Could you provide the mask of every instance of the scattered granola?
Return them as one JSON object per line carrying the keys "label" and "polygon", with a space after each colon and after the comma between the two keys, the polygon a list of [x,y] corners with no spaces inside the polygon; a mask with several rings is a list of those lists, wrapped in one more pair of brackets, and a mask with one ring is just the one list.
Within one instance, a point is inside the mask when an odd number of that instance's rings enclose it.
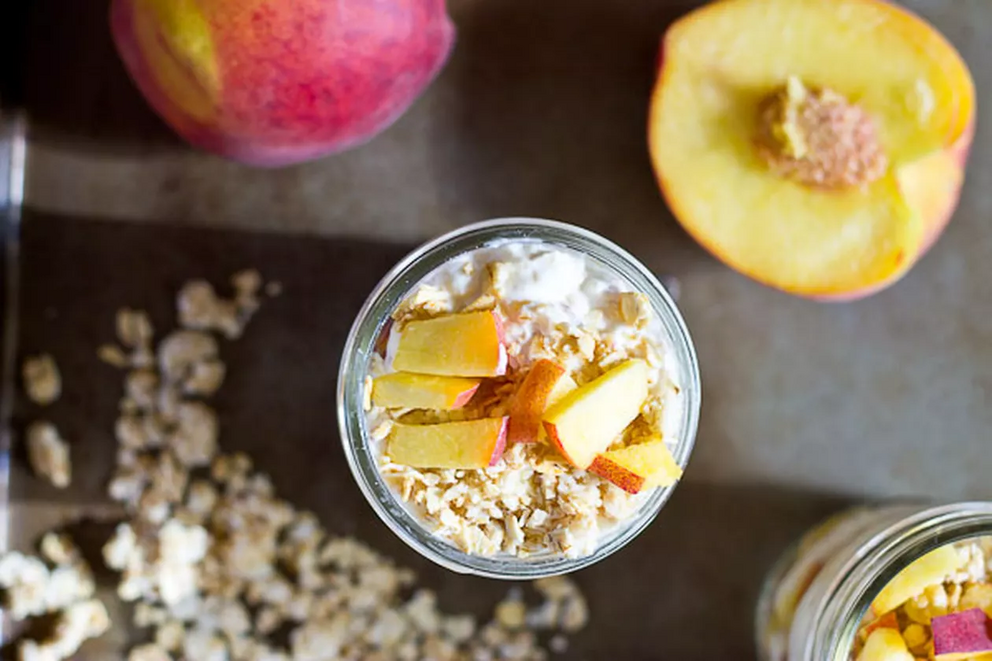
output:
{"label": "scattered granola", "polygon": [[[118,315],[119,340],[131,353],[116,346],[100,353],[116,356],[109,362],[125,370],[121,414],[114,428],[119,447],[116,471],[107,488],[112,498],[122,504],[127,514],[102,549],[105,566],[120,573],[117,592],[121,600],[135,602],[134,624],[151,632],[151,641],[130,649],[128,661],[302,661],[334,658],[371,661],[435,659],[441,661],[546,659],[534,631],[563,632],[568,626],[562,616],[581,595],[575,586],[550,592],[544,587],[545,603],[556,603],[554,619],[533,615],[547,605],[516,612],[510,627],[496,619],[480,628],[472,616],[442,614],[433,592],[416,588],[414,575],[354,539],[331,536],[314,514],[299,510],[278,496],[269,477],[256,469],[248,455],[222,453],[216,413],[204,400],[218,388],[224,374],[214,337],[196,328],[167,334],[149,360],[134,361],[134,348],[153,345],[152,328],[144,312],[129,310]],[[40,560],[12,553],[0,560],[0,583],[17,615],[30,616],[66,606],[50,639],[20,641],[21,661],[53,661],[72,656],[85,638],[99,635],[110,625],[105,610],[94,600],[92,578],[68,537],[51,533],[41,540],[41,552],[56,567],[51,570]],[[179,298],[180,316],[189,324],[224,333],[229,328],[196,306],[208,299],[202,284],[192,283]],[[238,310],[248,310],[262,280],[250,271],[234,279]],[[47,439],[55,430],[44,428]]]}
{"label": "scattered granola", "polygon": [[[599,264],[582,255],[532,240],[496,243],[456,257],[429,274],[394,310],[379,352],[372,356],[363,394],[369,440],[382,476],[431,532],[470,554],[527,557],[550,553],[576,557],[593,554],[606,536],[633,516],[655,486],[669,486],[682,473],[669,452],[679,440],[682,404],[676,363],[648,297]],[[598,418],[620,417],[616,430],[604,435],[605,444],[582,461],[567,453],[560,439],[548,440],[541,420],[553,401],[561,401],[569,391],[612,377],[632,365],[641,376],[641,390],[627,397],[629,417],[610,404]],[[635,448],[639,467],[651,467],[652,474],[625,474],[609,451]],[[431,429],[461,450],[449,456],[427,449]],[[458,352],[465,354],[460,364],[431,364]],[[458,427],[446,423],[495,421],[492,426]],[[441,343],[459,346],[438,357],[433,347]],[[497,420],[509,415],[509,433],[503,438]],[[541,362],[545,374],[535,377],[542,385],[527,384]],[[527,408],[535,392],[546,398]],[[530,430],[513,429],[525,417]],[[601,453],[611,455],[602,461],[592,459]]]}
{"label": "scattered granola", "polygon": [[69,447],[54,425],[45,421],[36,421],[29,426],[26,433],[27,447],[29,462],[33,470],[38,476],[46,478],[52,484],[59,488],[65,488],[69,486],[71,479],[71,467],[69,451]]}
{"label": "scattered granola", "polygon": [[21,640],[17,648],[20,661],[59,661],[73,655],[85,640],[102,634],[110,623],[102,602],[94,598],[95,584],[92,572],[67,534],[47,533],[40,544],[42,554],[51,566],[36,557],[10,552],[0,558],[0,586],[3,590],[3,607],[15,621],[37,616],[54,615],[54,623],[46,637]]}
{"label": "scattered granola", "polygon": [[25,359],[22,369],[22,377],[26,393],[33,403],[40,405],[48,405],[56,401],[61,394],[61,377],[54,358],[47,353]]}

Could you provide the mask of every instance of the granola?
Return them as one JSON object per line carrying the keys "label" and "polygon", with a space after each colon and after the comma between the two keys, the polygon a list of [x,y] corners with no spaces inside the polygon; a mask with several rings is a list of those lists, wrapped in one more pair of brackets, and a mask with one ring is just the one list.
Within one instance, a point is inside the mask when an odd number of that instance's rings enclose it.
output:
{"label": "granola", "polygon": [[[445,263],[417,285],[392,314],[379,346],[386,349],[372,357],[364,394],[369,441],[378,459],[380,474],[432,533],[470,554],[526,557],[550,553],[576,557],[593,554],[605,535],[630,518],[647,499],[651,488],[621,488],[596,472],[575,467],[548,442],[515,442],[511,432],[508,446],[486,467],[448,467],[398,456],[396,436],[410,433],[409,426],[497,419],[509,415],[512,429],[514,398],[520,398],[529,372],[541,361],[551,361],[580,389],[633,359],[647,364],[647,395],[632,422],[609,446],[611,450],[661,440],[667,451],[679,442],[681,405],[676,363],[648,298],[602,266],[578,254],[535,241],[511,241],[478,249]],[[444,370],[432,372],[397,358],[404,333],[427,320],[441,320],[488,311],[496,316],[507,366],[497,362],[493,376],[466,383],[459,399],[434,406],[401,406],[386,397],[386,383],[393,384],[398,376],[436,391],[438,386],[415,373],[453,374]],[[459,373],[467,378],[484,372]]]}
{"label": "granola", "polygon": [[61,378],[60,373],[53,357],[47,353],[25,359],[22,369],[22,378],[25,390],[29,398],[33,403],[44,406],[55,402],[61,394]]}
{"label": "granola", "polygon": [[[299,510],[278,496],[270,478],[245,454],[222,451],[217,415],[206,400],[221,384],[223,369],[213,332],[227,333],[230,328],[194,305],[206,289],[196,282],[180,295],[180,317],[189,325],[210,329],[184,329],[166,335],[153,353],[153,330],[144,312],[125,309],[117,317],[120,346],[107,344],[101,356],[123,371],[124,393],[115,432],[118,443],[117,466],[107,491],[128,513],[103,546],[103,563],[118,574],[117,595],[134,605],[134,626],[149,630],[148,641],[129,650],[128,661],[169,661],[182,658],[201,661],[303,661],[310,659],[471,661],[479,659],[538,660],[546,657],[536,632],[549,632],[557,649],[564,649],[562,634],[584,625],[588,610],[576,585],[562,578],[559,590],[536,586],[545,603],[526,609],[521,600],[512,627],[495,619],[481,626],[472,615],[443,613],[433,592],[417,587],[415,575],[355,539],[331,535],[314,514]],[[58,661],[73,655],[85,639],[100,635],[111,625],[104,606],[93,597],[93,577],[67,536],[49,533],[39,543],[42,555],[54,568],[37,558],[14,553],[0,558],[0,583],[13,616],[30,617],[55,612],[55,628],[48,638],[23,638],[17,645],[21,661]],[[244,322],[257,307],[261,279],[251,270],[233,278],[239,317]],[[45,437],[58,433],[45,427]]]}
{"label": "granola", "polygon": [[49,564],[36,557],[12,551],[0,557],[0,586],[3,590],[3,607],[15,621],[37,616],[48,616],[52,624],[44,637],[21,641],[18,651],[20,661],[58,661],[73,655],[84,641],[102,634],[109,626],[109,618],[103,603],[94,598],[95,584],[92,571],[68,535],[49,533],[42,538],[40,545],[41,554]]}
{"label": "granola", "polygon": [[36,474],[47,479],[50,483],[59,488],[65,488],[69,486],[71,479],[71,467],[69,451],[69,447],[54,425],[45,421],[39,421],[31,424],[27,429],[26,438],[29,462],[32,468]]}

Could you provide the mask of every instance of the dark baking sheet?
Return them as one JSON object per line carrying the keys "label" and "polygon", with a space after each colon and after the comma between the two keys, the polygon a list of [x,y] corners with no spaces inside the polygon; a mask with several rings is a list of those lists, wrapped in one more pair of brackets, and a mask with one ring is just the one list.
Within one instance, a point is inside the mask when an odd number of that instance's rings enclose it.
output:
{"label": "dark baking sheet", "polygon": [[[460,38],[448,67],[398,124],[364,147],[314,163],[271,172],[245,168],[186,149],[148,109],[122,70],[107,35],[106,0],[16,2],[4,30],[1,100],[26,106],[31,122],[25,239],[22,350],[53,350],[66,373],[66,398],[52,411],[74,442],[78,481],[68,495],[46,488],[15,465],[10,533],[15,546],[26,547],[40,529],[81,512],[103,512],[102,483],[110,469],[110,433],[120,376],[95,360],[95,347],[113,334],[112,313],[121,305],[148,307],[163,324],[176,287],[188,277],[206,275],[218,281],[247,264],[286,284],[286,293],[263,309],[241,342],[223,346],[233,373],[219,397],[227,446],[253,449],[287,496],[318,511],[331,531],[356,534],[421,571],[451,609],[485,609],[506,586],[446,574],[419,561],[379,524],[352,484],[337,446],[332,386],[342,337],[359,302],[403,247],[381,241],[415,241],[487,217],[526,214],[557,218],[597,230],[631,250],[655,271],[679,277],[682,308],[700,353],[704,398],[699,440],[684,483],[654,525],[627,550],[576,577],[592,600],[593,622],[565,657],[580,659],[753,659],[751,628],[754,599],[765,569],[800,531],[849,500],[874,497],[992,498],[992,158],[988,127],[992,126],[992,4],[987,0],[909,0],[906,4],[930,20],[955,43],[971,66],[979,92],[978,129],[960,210],[936,246],[901,283],[867,301],[827,306],[796,299],[744,280],[709,257],[678,228],[658,194],[648,163],[644,129],[659,37],[671,19],[701,3],[695,0],[449,0]],[[34,413],[21,407],[19,422]]]}
{"label": "dark baking sheet", "polygon": [[[272,476],[278,491],[300,507],[314,510],[332,533],[357,536],[419,572],[425,584],[438,590],[443,605],[453,611],[471,610],[481,615],[507,592],[506,583],[453,575],[418,558],[378,521],[353,482],[340,447],[334,408],[334,389],[341,346],[355,314],[372,286],[409,247],[347,239],[309,238],[160,226],[144,227],[29,213],[24,223],[20,353],[52,352],[63,371],[64,395],[47,411],[72,444],[75,478],[71,488],[60,492],[30,475],[15,453],[12,480],[12,536],[18,546],[26,545],[45,526],[86,514],[104,519],[114,511],[103,495],[112,466],[115,443],[111,431],[121,390],[121,373],[97,361],[96,346],[114,338],[113,313],[123,305],[148,309],[159,330],[173,325],[173,294],[188,278],[205,277],[221,286],[235,269],[255,267],[284,286],[283,295],[265,302],[240,341],[222,343],[222,354],[229,367],[228,378],[214,401],[221,415],[221,441],[224,448],[248,451]],[[695,484],[691,473],[653,526],[627,549],[576,577],[590,601],[594,619],[563,658],[573,659],[722,658],[752,658],[752,607],[763,573],[794,536],[841,504],[833,497],[768,488]],[[40,412],[19,400],[14,429]]]}

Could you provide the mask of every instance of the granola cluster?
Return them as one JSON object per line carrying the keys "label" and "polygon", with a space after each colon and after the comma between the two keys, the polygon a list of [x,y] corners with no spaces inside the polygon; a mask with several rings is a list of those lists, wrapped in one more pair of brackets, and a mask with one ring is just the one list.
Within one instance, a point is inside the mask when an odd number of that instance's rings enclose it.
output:
{"label": "granola cluster", "polygon": [[579,320],[560,318],[545,302],[525,300],[510,295],[510,284],[521,279],[513,262],[491,261],[479,266],[470,261],[461,266],[458,276],[472,283],[456,292],[430,282],[421,283],[395,309],[387,333],[400,334],[407,323],[452,314],[494,309],[502,319],[509,365],[506,376],[488,379],[465,407],[449,411],[386,409],[372,405],[373,378],[390,372],[386,351],[372,357],[365,395],[369,433],[379,459],[380,473],[404,502],[412,506],[430,531],[465,552],[477,555],[508,554],[519,558],[549,553],[581,558],[594,552],[609,529],[630,518],[650,493],[629,494],[602,477],[570,465],[549,443],[512,444],[496,465],[481,470],[416,468],[391,461],[385,443],[394,424],[432,424],[506,416],[515,393],[532,363],[545,358],[563,366],[579,387],[629,359],[643,359],[649,366],[649,396],[639,415],[613,447],[617,448],[661,435],[670,443],[674,440],[664,414],[680,390],[671,379],[648,298],[638,292],[616,291],[601,295],[602,305],[590,306]]}
{"label": "granola cluster", "polygon": [[[117,315],[118,344],[104,345],[97,354],[106,362],[125,371],[119,418],[115,426],[118,461],[107,491],[128,513],[103,548],[104,565],[120,575],[116,593],[124,601],[134,603],[134,626],[147,630],[150,641],[130,649],[128,661],[323,661],[329,658],[360,661],[461,661],[534,660],[547,658],[537,636],[547,631],[552,650],[567,650],[565,634],[580,630],[589,618],[586,602],[574,583],[561,577],[537,582],[534,588],[544,601],[529,608],[518,590],[497,606],[493,620],[480,625],[472,615],[442,613],[434,593],[417,585],[415,575],[355,539],[332,536],[313,513],[299,510],[278,496],[270,478],[245,454],[222,452],[217,414],[206,401],[222,385],[226,372],[215,333],[230,338],[238,337],[259,305],[262,278],[252,270],[233,277],[234,299],[220,298],[209,284],[198,280],[183,287],[176,303],[181,328],[164,336],[156,345],[153,327],[146,313],[123,308]],[[0,580],[5,605],[16,618],[30,617],[64,609],[50,638],[25,638],[18,643],[19,661],[58,661],[74,655],[84,639],[100,635],[111,625],[102,604],[95,599],[92,575],[66,537],[46,535],[40,549],[54,570],[39,559],[13,552],[0,559]],[[274,296],[280,288],[268,286],[264,290]]]}
{"label": "granola cluster", "polygon": [[35,637],[21,641],[18,648],[19,661],[57,661],[73,656],[86,640],[102,635],[110,626],[109,616],[102,602],[94,597],[96,587],[92,571],[70,539],[65,535],[47,533],[40,542],[41,557],[29,556],[14,551],[0,558],[0,585],[4,596],[3,605],[10,617],[16,621],[35,617],[44,618],[44,627]]}

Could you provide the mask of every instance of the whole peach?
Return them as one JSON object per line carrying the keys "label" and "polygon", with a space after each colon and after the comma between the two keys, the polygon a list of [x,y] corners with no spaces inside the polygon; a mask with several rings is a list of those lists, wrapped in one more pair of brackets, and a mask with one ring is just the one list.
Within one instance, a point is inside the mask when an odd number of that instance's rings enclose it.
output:
{"label": "whole peach", "polygon": [[279,166],[312,159],[358,145],[374,137],[401,116],[442,68],[453,46],[455,31],[442,0],[111,0],[112,35],[128,72],[151,105],[181,136],[195,146],[241,162],[265,166]]}

